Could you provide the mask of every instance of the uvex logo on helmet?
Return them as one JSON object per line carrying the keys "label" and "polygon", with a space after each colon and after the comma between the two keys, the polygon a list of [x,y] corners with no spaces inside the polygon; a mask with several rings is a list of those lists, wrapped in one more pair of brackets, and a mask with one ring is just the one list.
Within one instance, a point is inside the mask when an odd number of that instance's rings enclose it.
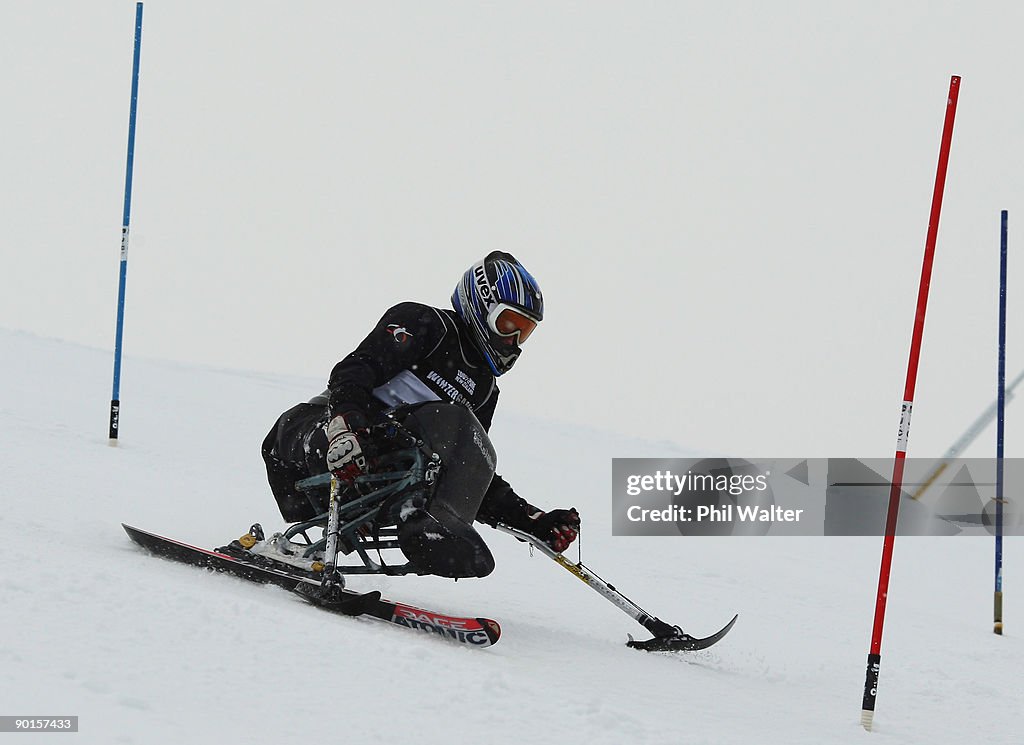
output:
{"label": "uvex logo on helmet", "polygon": [[481,264],[474,269],[474,277],[477,292],[481,300],[486,304],[490,304],[493,300],[493,295],[491,287],[487,279],[485,266]]}

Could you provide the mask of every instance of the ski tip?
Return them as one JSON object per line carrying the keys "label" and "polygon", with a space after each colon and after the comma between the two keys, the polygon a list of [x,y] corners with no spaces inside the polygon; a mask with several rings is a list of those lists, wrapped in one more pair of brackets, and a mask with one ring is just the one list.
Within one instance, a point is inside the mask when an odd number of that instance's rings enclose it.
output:
{"label": "ski tip", "polygon": [[670,636],[657,637],[644,641],[638,641],[629,636],[627,647],[646,651],[671,652],[694,651],[705,649],[715,644],[727,635],[738,619],[737,613],[729,622],[716,633],[704,638],[698,638],[685,634]]}
{"label": "ski tip", "polygon": [[154,534],[126,523],[121,523],[122,527],[130,538],[137,543],[144,540],[148,537],[156,537]]}

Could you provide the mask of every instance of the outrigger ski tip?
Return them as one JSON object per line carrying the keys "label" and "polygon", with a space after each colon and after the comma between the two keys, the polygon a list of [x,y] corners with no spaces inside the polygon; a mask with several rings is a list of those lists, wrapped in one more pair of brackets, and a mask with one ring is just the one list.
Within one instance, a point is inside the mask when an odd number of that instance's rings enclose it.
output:
{"label": "outrigger ski tip", "polygon": [[705,649],[720,641],[732,628],[738,618],[738,613],[719,631],[707,637],[698,638],[682,632],[666,636],[656,636],[646,641],[633,639],[632,635],[628,635],[627,647],[654,652],[671,652],[694,651]]}

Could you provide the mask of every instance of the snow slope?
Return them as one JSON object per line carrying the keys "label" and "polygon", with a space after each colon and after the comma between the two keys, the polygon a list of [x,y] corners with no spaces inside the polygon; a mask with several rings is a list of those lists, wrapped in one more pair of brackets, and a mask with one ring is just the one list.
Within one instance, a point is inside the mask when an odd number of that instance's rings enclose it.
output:
{"label": "snow slope", "polygon": [[699,635],[710,633],[737,611],[741,619],[727,640],[708,652],[681,656],[649,655],[625,648],[626,633],[643,634],[631,620],[542,556],[531,557],[523,544],[484,528],[499,565],[491,578],[456,583],[435,578],[382,579],[378,586],[393,597],[451,612],[484,614],[502,621],[503,640],[490,650],[470,650],[363,619],[344,619],[316,612],[287,593],[153,559],[131,545],[118,524],[123,521],[209,547],[225,542],[258,520],[271,530],[282,525],[264,480],[258,445],[279,411],[319,391],[323,381],[281,378],[129,358],[125,361],[121,445],[108,448],[106,438],[110,353],[0,329],[0,453],[4,509],[0,511],[0,715],[80,715],[79,735],[41,735],[32,742],[132,743],[303,742],[745,743],[1019,743],[1024,732],[1021,623],[1024,608],[1016,579],[1019,540],[1006,543],[1006,637],[991,634],[991,539],[907,539],[897,543],[874,734],[862,732],[858,720],[880,544],[879,539],[679,538],[614,538],[610,536],[610,457],[683,455],[674,445],[520,418],[499,409],[494,430],[501,470],[523,494],[542,506],[578,506],[584,518],[583,558],[648,610]]}

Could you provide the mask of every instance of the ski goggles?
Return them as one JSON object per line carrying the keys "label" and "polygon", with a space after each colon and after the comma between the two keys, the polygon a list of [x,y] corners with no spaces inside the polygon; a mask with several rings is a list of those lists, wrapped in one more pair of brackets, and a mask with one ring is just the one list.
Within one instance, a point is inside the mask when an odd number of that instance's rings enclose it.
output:
{"label": "ski goggles", "polygon": [[537,325],[537,320],[525,314],[519,309],[503,303],[499,303],[490,310],[487,317],[487,323],[491,330],[499,336],[508,338],[518,344],[525,342]]}

